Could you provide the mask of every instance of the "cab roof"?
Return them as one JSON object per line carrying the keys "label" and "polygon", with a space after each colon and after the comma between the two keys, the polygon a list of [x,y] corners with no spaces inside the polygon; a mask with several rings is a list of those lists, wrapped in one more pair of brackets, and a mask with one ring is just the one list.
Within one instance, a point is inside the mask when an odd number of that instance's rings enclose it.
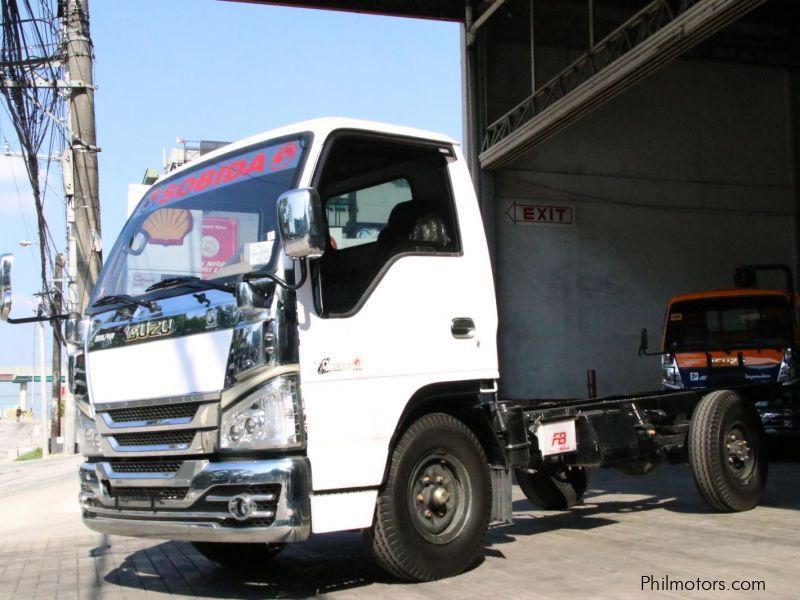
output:
{"label": "cab roof", "polygon": [[732,289],[725,289],[677,295],[670,300],[670,306],[678,302],[708,299],[719,298],[766,296],[778,296],[788,298],[790,293],[782,290],[771,289],[737,288]]}
{"label": "cab roof", "polygon": [[458,145],[457,141],[444,134],[432,131],[374,121],[340,117],[323,117],[294,123],[250,136],[225,145],[195,160],[190,161],[159,178],[160,182],[195,166],[241,148],[245,148],[271,139],[298,134],[311,132],[316,138],[325,138],[335,130],[352,130],[414,138],[450,145]]}

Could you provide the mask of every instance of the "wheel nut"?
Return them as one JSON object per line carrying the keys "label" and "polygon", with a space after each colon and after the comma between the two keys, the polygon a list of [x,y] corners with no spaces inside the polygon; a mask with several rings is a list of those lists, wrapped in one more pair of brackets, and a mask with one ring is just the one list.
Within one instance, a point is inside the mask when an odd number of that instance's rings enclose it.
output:
{"label": "wheel nut", "polygon": [[439,483],[441,483],[445,480],[444,479],[442,476],[437,476],[436,480],[438,484]]}
{"label": "wheel nut", "polygon": [[423,477],[422,482],[426,486],[430,484],[430,477],[426,475],[426,476]]}
{"label": "wheel nut", "polygon": [[430,510],[426,510],[424,514],[426,518],[430,519],[431,517],[432,519],[432,513]]}
{"label": "wheel nut", "polygon": [[420,503],[424,503],[424,497],[421,493],[420,495],[418,495],[417,499],[419,502]]}

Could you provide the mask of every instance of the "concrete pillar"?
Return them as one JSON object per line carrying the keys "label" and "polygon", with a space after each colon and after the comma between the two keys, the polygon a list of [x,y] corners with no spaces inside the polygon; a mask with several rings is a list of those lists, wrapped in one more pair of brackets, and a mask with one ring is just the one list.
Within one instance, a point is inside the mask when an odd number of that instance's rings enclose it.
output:
{"label": "concrete pillar", "polygon": [[[790,149],[791,172],[795,198],[795,237],[794,241],[795,247],[794,265],[795,287],[800,286],[800,67],[796,66],[800,57],[800,51],[795,44],[793,48],[791,62],[792,66],[788,73],[788,105],[790,130],[788,134]],[[794,26],[792,36],[793,40],[800,31],[800,27]]]}
{"label": "concrete pillar", "polygon": [[19,406],[23,411],[27,410],[27,381],[23,381],[19,383]]}

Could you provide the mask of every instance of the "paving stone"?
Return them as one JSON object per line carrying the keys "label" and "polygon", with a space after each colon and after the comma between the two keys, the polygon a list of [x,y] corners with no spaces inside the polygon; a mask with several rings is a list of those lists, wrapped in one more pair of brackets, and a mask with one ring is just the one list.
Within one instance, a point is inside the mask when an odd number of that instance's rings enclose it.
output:
{"label": "paving stone", "polygon": [[[51,535],[49,528],[30,523],[30,538],[5,541],[0,521],[0,599],[113,600],[152,598],[294,598],[312,596],[342,600],[372,598],[456,600],[596,597],[601,598],[642,598],[642,576],[657,581],[705,581],[764,580],[768,589],[746,597],[797,598],[794,565],[800,545],[800,463],[785,462],[770,465],[770,480],[762,506],[742,514],[715,514],[704,507],[686,467],[661,467],[652,475],[634,479],[609,470],[593,473],[585,502],[569,511],[549,513],[535,509],[515,487],[515,524],[493,524],[485,537],[484,559],[470,571],[445,581],[413,585],[392,581],[371,561],[359,533],[349,532],[316,536],[304,544],[286,546],[285,551],[258,570],[226,570],[205,559],[188,543],[103,536],[77,527],[71,535]],[[669,598],[719,598],[718,594],[655,589],[647,595]]]}

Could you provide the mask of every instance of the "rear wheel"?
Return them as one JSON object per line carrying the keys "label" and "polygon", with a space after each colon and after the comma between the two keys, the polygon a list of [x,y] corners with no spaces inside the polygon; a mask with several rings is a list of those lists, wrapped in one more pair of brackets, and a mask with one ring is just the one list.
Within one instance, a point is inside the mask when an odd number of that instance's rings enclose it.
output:
{"label": "rear wheel", "polygon": [[720,390],[706,395],[700,402],[694,412],[689,431],[689,461],[697,487],[706,502],[714,509],[726,512],[742,511],[754,508],[760,501],[767,479],[767,463],[762,425],[754,409],[738,394],[729,390]]}
{"label": "rear wheel", "polygon": [[474,564],[479,557],[482,537],[488,525],[491,505],[491,486],[486,458],[478,439],[462,422],[447,414],[433,413],[420,418],[406,430],[392,454],[390,470],[386,486],[378,498],[374,525],[366,534],[372,554],[379,565],[397,578],[412,581],[429,581],[459,574]]}
{"label": "rear wheel", "polygon": [[201,554],[208,559],[223,566],[231,568],[251,568],[267,563],[283,550],[284,544],[248,543],[195,542],[191,545]]}
{"label": "rear wheel", "polygon": [[519,485],[528,500],[539,508],[546,510],[562,510],[572,507],[581,500],[587,488],[588,482],[588,471],[582,467],[563,468],[553,471],[549,471],[542,469],[517,469],[515,473]]}

